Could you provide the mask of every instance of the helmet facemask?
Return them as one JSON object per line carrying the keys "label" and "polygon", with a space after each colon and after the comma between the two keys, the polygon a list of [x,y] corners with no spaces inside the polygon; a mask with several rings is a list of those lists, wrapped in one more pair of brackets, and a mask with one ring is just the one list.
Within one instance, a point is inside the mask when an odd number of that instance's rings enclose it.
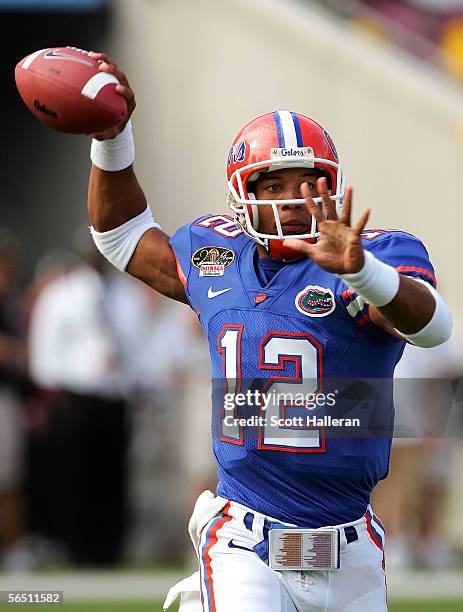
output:
{"label": "helmet facemask", "polygon": [[[312,215],[312,221],[310,231],[304,234],[286,234],[282,228],[279,216],[278,207],[282,205],[306,205],[304,198],[285,200],[273,200],[256,199],[252,189],[252,183],[257,180],[262,173],[289,168],[300,167],[321,170],[321,176],[326,176],[331,185],[335,174],[336,180],[336,189],[334,195],[330,189],[330,199],[335,203],[336,211],[339,217],[342,209],[345,187],[341,165],[330,160],[320,158],[308,157],[304,164],[299,159],[292,162],[286,159],[279,163],[275,158],[247,165],[235,170],[228,181],[227,204],[233,213],[235,221],[240,225],[244,232],[268,250],[270,240],[282,241],[289,237],[315,242],[319,235],[316,218]],[[259,232],[259,209],[262,205],[272,207],[277,233],[272,235]],[[322,197],[316,197],[312,200],[321,207]],[[326,170],[327,165],[332,172]]]}

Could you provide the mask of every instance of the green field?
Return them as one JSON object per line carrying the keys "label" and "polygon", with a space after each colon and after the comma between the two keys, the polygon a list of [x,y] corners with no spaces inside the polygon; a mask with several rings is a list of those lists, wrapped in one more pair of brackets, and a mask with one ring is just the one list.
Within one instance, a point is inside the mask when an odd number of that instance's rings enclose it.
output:
{"label": "green field", "polygon": [[[4,606],[0,605],[0,610],[12,612],[13,609],[27,610],[33,612],[53,611],[80,612],[162,612],[162,602],[136,602],[132,601],[122,602],[109,602],[78,602],[68,603],[62,606]],[[418,602],[390,602],[389,607],[389,612],[463,612],[463,601],[448,601]],[[171,608],[171,610],[176,610],[176,608]]]}
{"label": "green field", "polygon": [[391,602],[389,605],[389,612],[463,612],[463,601],[445,601],[425,602],[410,602],[395,603]]}

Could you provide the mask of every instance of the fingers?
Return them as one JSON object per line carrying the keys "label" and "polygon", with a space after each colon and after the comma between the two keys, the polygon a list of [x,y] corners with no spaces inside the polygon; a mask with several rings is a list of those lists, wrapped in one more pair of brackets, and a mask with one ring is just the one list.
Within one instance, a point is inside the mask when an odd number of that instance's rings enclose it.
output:
{"label": "fingers", "polygon": [[99,69],[100,71],[112,74],[116,77],[123,86],[129,87],[129,83],[125,74],[121,69],[119,69],[117,65],[109,62],[104,61],[100,64]]}
{"label": "fingers", "polygon": [[350,186],[346,188],[343,203],[343,207],[342,211],[341,220],[343,224],[349,227],[351,226],[351,214],[352,208],[353,188]]}
{"label": "fingers", "polygon": [[127,122],[130,118],[136,106],[135,95],[129,84],[128,80],[124,72],[114,62],[110,56],[105,53],[90,52],[89,56],[99,62],[99,71],[114,75],[118,80],[120,84],[116,85],[115,90],[120,95],[127,101],[127,116],[123,121],[101,132],[88,134],[89,137],[98,140],[106,140],[115,138],[124,128]]}
{"label": "fingers", "polygon": [[330,197],[327,180],[325,177],[322,177],[317,180],[317,191],[322,200],[323,211],[324,211],[327,220],[338,220],[335,203]]}
{"label": "fingers", "polygon": [[106,72],[114,75],[120,82],[123,86],[130,87],[127,78],[125,74],[112,59],[112,58],[105,53],[90,52],[88,55],[100,63],[100,71]]}
{"label": "fingers", "polygon": [[101,52],[97,52],[91,51],[90,53],[89,51],[89,56],[93,59],[99,62],[105,62],[109,64],[115,64],[111,58],[105,53]]}
{"label": "fingers", "polygon": [[[343,207],[341,219],[342,223],[348,227],[351,227],[352,202],[353,198],[353,190],[352,185],[346,188],[344,199],[343,202]],[[359,236],[364,229],[370,214],[370,209],[366,209],[355,226],[353,227],[353,231]]]}
{"label": "fingers", "polygon": [[318,222],[322,222],[324,220],[321,208],[314,201],[309,187],[307,183],[303,183],[300,188],[301,194],[305,200],[306,204],[309,214],[313,215]]}
{"label": "fingers", "polygon": [[365,227],[366,224],[370,215],[370,209],[366,209],[353,229],[356,234],[360,235]]}
{"label": "fingers", "polygon": [[108,64],[104,61],[100,66],[100,71],[112,74],[119,80],[120,84],[116,86],[116,92],[120,95],[126,99],[128,111],[128,119],[135,109],[136,106],[135,95],[129,84],[126,76],[124,72],[118,68],[113,64]]}
{"label": "fingers", "polygon": [[129,113],[132,113],[136,106],[135,95],[131,88],[123,85],[117,85],[115,89],[120,95],[126,99]]}

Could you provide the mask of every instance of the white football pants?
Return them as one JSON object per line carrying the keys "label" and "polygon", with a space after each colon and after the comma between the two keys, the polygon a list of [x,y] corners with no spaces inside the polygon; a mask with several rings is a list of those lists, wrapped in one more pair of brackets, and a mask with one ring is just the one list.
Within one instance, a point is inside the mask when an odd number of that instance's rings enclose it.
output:
{"label": "white football pants", "polygon": [[379,520],[369,508],[363,517],[353,522],[338,526],[341,536],[341,569],[330,571],[274,571],[254,551],[254,546],[265,559],[265,543],[268,525],[275,521],[237,503],[214,497],[209,493],[200,497],[190,522],[190,534],[197,548],[200,570],[171,589],[165,603],[165,610],[180,592],[181,596],[180,612],[387,612],[385,575],[383,565],[384,530]]}

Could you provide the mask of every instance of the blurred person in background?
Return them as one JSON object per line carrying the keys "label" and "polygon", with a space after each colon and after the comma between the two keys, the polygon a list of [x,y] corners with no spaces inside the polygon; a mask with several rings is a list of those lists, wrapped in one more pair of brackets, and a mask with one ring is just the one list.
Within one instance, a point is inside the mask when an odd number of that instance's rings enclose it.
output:
{"label": "blurred person in background", "polygon": [[[182,487],[185,492],[183,523],[192,514],[196,500],[203,490],[217,490],[217,475],[212,446],[212,441],[209,432],[211,428],[211,390],[210,386],[211,374],[209,351],[199,322],[192,312],[186,309],[182,309],[183,318],[188,349],[185,361],[184,383],[181,400],[182,409],[181,443],[179,449],[184,482]],[[198,561],[188,539],[185,557],[187,563],[192,566]]]}
{"label": "blurred person in background", "polygon": [[[140,284],[143,291],[144,303],[143,311],[139,313],[139,332],[136,352],[129,367],[134,388],[133,403],[133,434],[130,445],[130,486],[131,506],[133,514],[127,552],[130,559],[140,562],[155,560],[159,562],[181,562],[185,543],[185,534],[176,527],[184,518],[184,509],[187,504],[185,488],[185,465],[177,447],[178,438],[185,439],[190,425],[184,413],[185,403],[195,404],[195,397],[186,398],[185,384],[193,364],[197,366],[196,349],[189,330],[191,319],[186,317],[183,308]],[[207,400],[201,409],[209,416]],[[207,429],[201,433],[203,438],[208,438]],[[197,453],[201,452],[201,441],[198,441]]]}
{"label": "blurred person in background", "polygon": [[33,272],[33,277],[26,289],[25,298],[26,325],[29,325],[30,316],[36,301],[43,289],[52,282],[56,280],[68,272],[80,262],[79,256],[71,250],[60,248],[48,250],[38,261]]}
{"label": "blurred person in background", "polygon": [[[130,385],[126,364],[131,362],[136,347],[125,342],[138,318],[136,310],[140,294],[134,282],[113,271],[94,247],[85,227],[76,232],[75,242],[82,259],[81,263],[59,274],[41,289],[31,312],[29,336],[29,362],[31,375],[38,386],[46,391],[51,408],[47,424],[44,449],[48,455],[41,460],[46,470],[40,475],[45,493],[42,500],[52,535],[64,543],[73,561],[82,564],[103,564],[116,562],[119,557],[127,519],[127,491],[126,456],[129,432],[128,395]],[[36,483],[39,495],[40,483]]]}
{"label": "blurred person in background", "polygon": [[454,545],[447,532],[442,517],[445,513],[450,491],[452,472],[450,468],[456,440],[446,436],[446,426],[452,404],[452,390],[449,380],[462,378],[463,372],[463,350],[460,335],[455,335],[443,345],[426,350],[410,345],[406,347],[403,357],[396,369],[394,392],[396,417],[389,476],[375,490],[373,499],[376,507],[381,512],[388,535],[386,550],[388,568],[395,569],[418,567],[432,569],[446,569],[452,567],[456,560]]}
{"label": "blurred person in background", "polygon": [[[210,410],[211,396],[210,382],[211,378],[209,350],[200,325],[197,318],[188,310],[182,309],[188,349],[188,354],[185,360],[185,381],[182,396],[183,442],[180,446],[180,451],[184,468],[185,480],[185,486],[188,490],[187,505],[187,517],[191,515],[196,499],[203,490],[208,489],[215,490],[217,485],[216,467],[213,459],[212,442],[209,433],[211,426],[211,414]],[[195,456],[195,462],[191,461],[191,456]]]}
{"label": "blurred person in background", "polygon": [[23,492],[25,461],[25,433],[23,425],[24,409],[23,392],[26,381],[25,372],[25,348],[22,304],[17,286],[18,266],[20,255],[20,244],[16,237],[3,228],[0,232],[0,563],[3,556],[3,568],[12,571],[29,569],[32,563],[32,558],[25,543],[25,508]]}
{"label": "blurred person in background", "polygon": [[[26,413],[27,445],[26,459],[27,465],[27,478],[25,484],[27,515],[28,542],[34,555],[34,561],[38,567],[63,560],[64,555],[63,546],[58,542],[55,524],[56,504],[56,496],[55,483],[48,477],[53,471],[52,465],[56,458],[53,448],[54,438],[50,435],[53,431],[56,401],[59,393],[31,384]],[[47,286],[57,280],[77,266],[81,261],[76,253],[68,249],[53,248],[40,257],[34,269],[32,278],[24,291],[24,302],[26,337],[28,337],[31,318],[35,308],[36,301]]]}

